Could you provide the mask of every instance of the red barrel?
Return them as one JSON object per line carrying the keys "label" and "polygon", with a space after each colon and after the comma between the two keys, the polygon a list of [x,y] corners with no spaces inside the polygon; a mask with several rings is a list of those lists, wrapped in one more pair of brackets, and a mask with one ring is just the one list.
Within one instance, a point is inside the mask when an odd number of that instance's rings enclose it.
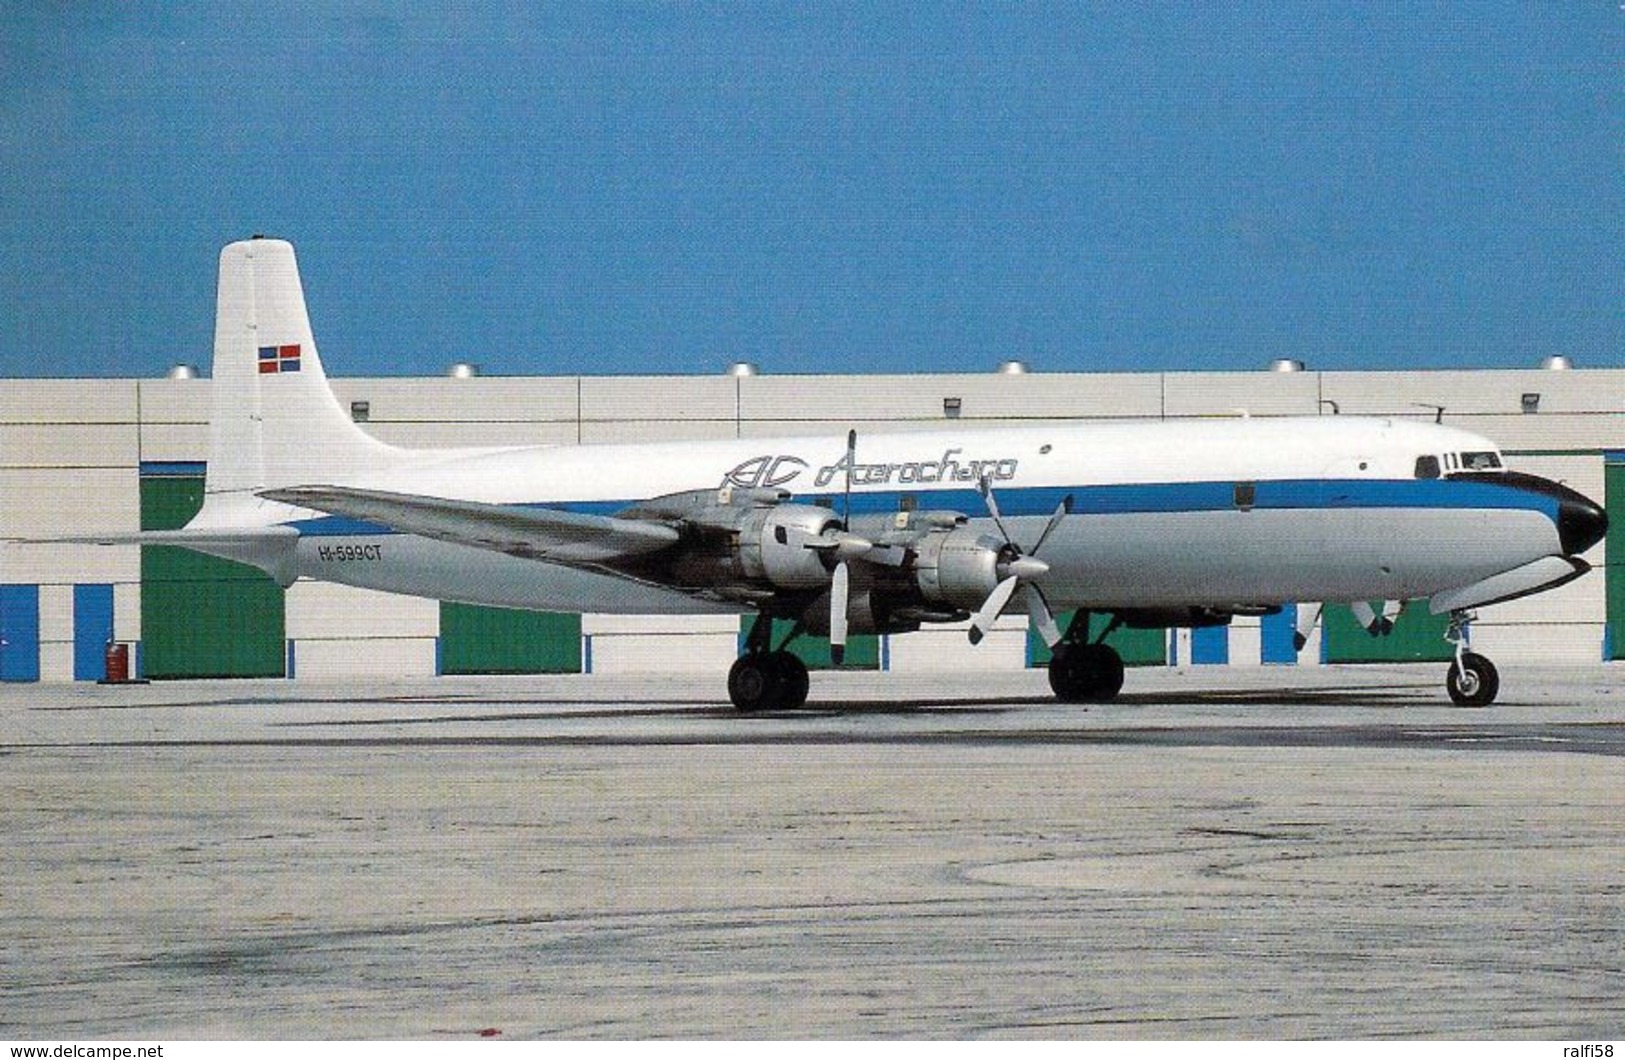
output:
{"label": "red barrel", "polygon": [[106,646],[105,659],[106,683],[123,683],[129,681],[129,645],[110,641]]}

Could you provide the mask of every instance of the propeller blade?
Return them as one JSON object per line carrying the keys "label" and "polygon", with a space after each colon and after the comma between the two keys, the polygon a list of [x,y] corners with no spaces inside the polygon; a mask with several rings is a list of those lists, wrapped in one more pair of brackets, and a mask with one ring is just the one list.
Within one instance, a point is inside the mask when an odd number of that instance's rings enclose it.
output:
{"label": "propeller blade", "polygon": [[849,574],[847,562],[842,561],[833,570],[830,590],[831,604],[829,637],[832,662],[838,666],[843,662],[848,632]]}
{"label": "propeller blade", "polygon": [[989,595],[972,619],[972,623],[968,633],[971,645],[979,644],[1010,600],[1020,581],[1017,575],[1011,575],[999,583]]}
{"label": "propeller blade", "polygon": [[1301,652],[1307,644],[1309,636],[1313,633],[1321,618],[1323,605],[1319,603],[1299,603],[1298,608],[1297,621],[1294,636],[1295,651]]}
{"label": "propeller blade", "polygon": [[845,471],[845,478],[843,499],[842,530],[850,530],[850,506],[853,468],[855,464],[857,433],[855,429],[851,429],[848,433]]}
{"label": "propeller blade", "polygon": [[1074,501],[1073,495],[1066,495],[1052,515],[1041,533],[1036,543],[1027,551],[1029,555],[1035,555],[1043,546],[1046,540],[1067,515],[1071,512]]}
{"label": "propeller blade", "polygon": [[1374,609],[1368,601],[1354,601],[1350,606],[1352,612],[1357,621],[1374,637],[1388,636],[1395,626],[1389,611],[1397,615],[1398,608],[1393,601],[1383,601],[1380,606],[1380,610]]}
{"label": "propeller blade", "polygon": [[978,489],[981,494],[994,522],[1007,544],[1016,544],[1002,521],[1001,514],[988,477],[984,475],[978,480]]}
{"label": "propeller blade", "polygon": [[1035,584],[1022,585],[1022,590],[1030,617],[1034,627],[1047,647],[1053,650],[1063,636],[1039,587]]}

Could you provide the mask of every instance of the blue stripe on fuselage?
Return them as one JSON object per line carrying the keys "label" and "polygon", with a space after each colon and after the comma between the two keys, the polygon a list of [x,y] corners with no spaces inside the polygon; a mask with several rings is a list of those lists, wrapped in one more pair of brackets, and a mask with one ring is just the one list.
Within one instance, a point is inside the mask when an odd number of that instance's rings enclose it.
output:
{"label": "blue stripe on fuselage", "polygon": [[[1255,482],[1250,510],[1427,509],[1537,511],[1556,523],[1559,505],[1555,497],[1491,481],[1464,479],[1408,480],[1314,480],[1264,480]],[[1068,487],[993,488],[1001,511],[1005,516],[1048,515],[1069,495],[1073,497],[1073,514],[1149,514],[1223,511],[1236,509],[1236,481],[1121,484]],[[896,513],[902,497],[913,497],[915,510],[953,510],[978,518],[987,508],[975,488],[874,491],[851,494],[852,515]],[[330,516],[287,523],[305,536],[361,536],[393,533],[388,527],[348,517]],[[520,507],[610,516],[647,499],[630,500],[527,503]],[[813,497],[839,507],[839,492],[793,497],[788,503],[807,503]]]}

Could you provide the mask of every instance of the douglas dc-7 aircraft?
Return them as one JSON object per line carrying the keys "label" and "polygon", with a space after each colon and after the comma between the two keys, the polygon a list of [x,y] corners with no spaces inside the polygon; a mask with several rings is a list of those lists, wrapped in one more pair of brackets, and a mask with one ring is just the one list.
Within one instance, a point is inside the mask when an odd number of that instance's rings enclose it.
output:
{"label": "douglas dc-7 aircraft", "polygon": [[[1426,599],[1433,614],[1449,613],[1456,650],[1446,688],[1458,705],[1488,705],[1499,689],[1496,668],[1466,646],[1474,609],[1565,584],[1590,569],[1578,556],[1604,537],[1607,519],[1598,504],[1559,483],[1507,470],[1490,440],[1433,423],[1345,417],[1075,425],[690,443],[415,450],[386,446],[355,425],[326,385],[291,245],[258,237],[226,246],[220,261],[211,436],[204,507],[185,529],[94,538],[100,542],[178,545],[257,566],[286,587],[301,576],[405,594],[511,608],[628,614],[753,613],[792,621],[791,634],[827,637],[838,662],[849,633],[898,633],[967,619],[973,645],[1008,607],[1020,606],[1053,652],[1048,681],[1061,701],[1106,701],[1122,688],[1123,661],[1100,637],[1090,640],[1087,612],[1110,613],[1112,627],[1204,626],[1275,611],[1286,601],[1349,601],[1374,629],[1386,620],[1366,602]],[[729,698],[740,711],[801,706],[809,689],[807,669],[760,620],[728,677]],[[1065,631],[1055,612],[1080,612]]]}

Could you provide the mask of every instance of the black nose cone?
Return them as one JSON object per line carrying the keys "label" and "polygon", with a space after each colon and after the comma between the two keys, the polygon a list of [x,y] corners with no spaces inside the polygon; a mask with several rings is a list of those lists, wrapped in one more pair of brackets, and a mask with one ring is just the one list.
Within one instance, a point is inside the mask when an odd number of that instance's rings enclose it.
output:
{"label": "black nose cone", "polygon": [[1599,542],[1606,535],[1608,524],[1607,515],[1601,507],[1588,499],[1564,498],[1559,505],[1557,527],[1562,548],[1566,554],[1577,555],[1586,551]]}

